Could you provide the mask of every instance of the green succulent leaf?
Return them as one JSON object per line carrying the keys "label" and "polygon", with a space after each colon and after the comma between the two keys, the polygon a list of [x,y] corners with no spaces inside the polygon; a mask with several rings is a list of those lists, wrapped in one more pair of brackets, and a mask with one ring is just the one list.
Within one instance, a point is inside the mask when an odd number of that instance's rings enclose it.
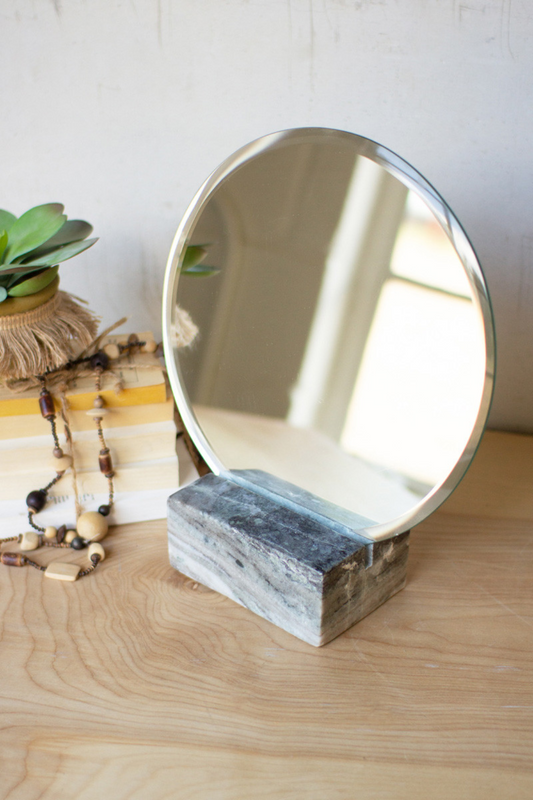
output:
{"label": "green succulent leaf", "polygon": [[186,269],[182,269],[182,274],[184,274],[199,277],[204,277],[213,275],[221,271],[220,267],[209,266],[201,264],[196,264]]}
{"label": "green succulent leaf", "polygon": [[0,267],[0,280],[3,276],[8,275],[30,273],[37,271],[41,269],[43,265],[39,265],[35,266],[31,265],[22,265],[19,263],[15,263],[13,264],[5,264]]}
{"label": "green succulent leaf", "polygon": [[51,251],[44,255],[26,262],[20,265],[24,268],[30,267],[51,266],[71,258],[89,248],[99,239],[94,238],[83,241],[73,242],[64,246]]}
{"label": "green succulent leaf", "polygon": [[192,245],[187,247],[182,264],[182,271],[186,271],[190,268],[200,263],[207,255],[207,247],[204,245]]}
{"label": "green succulent leaf", "polygon": [[26,258],[32,257],[31,259],[45,255],[60,246],[83,240],[87,238],[93,231],[93,226],[87,222],[82,220],[67,220],[57,233],[45,242],[39,247],[31,251]]}
{"label": "green succulent leaf", "polygon": [[2,257],[6,248],[8,241],[8,234],[6,230],[2,230],[0,234],[0,264],[2,261]]}
{"label": "green succulent leaf", "polygon": [[59,270],[59,266],[55,266],[44,270],[21,282],[17,283],[8,290],[9,296],[16,297],[20,297],[34,294],[49,285],[55,278]]}
{"label": "green succulent leaf", "polygon": [[0,230],[4,230],[9,232],[9,231],[13,224],[17,220],[16,216],[5,210],[0,209]]}
{"label": "green succulent leaf", "polygon": [[63,214],[64,206],[57,203],[49,203],[30,209],[14,222],[8,232],[9,236],[9,243],[5,253],[5,261],[11,263],[16,259],[38,247],[55,235],[65,223],[68,218]]}
{"label": "green succulent leaf", "polygon": [[8,296],[7,290],[2,286],[0,286],[0,303],[4,301]]}
{"label": "green succulent leaf", "polygon": [[30,275],[35,274],[30,272],[22,275],[20,274],[10,274],[4,275],[3,272],[0,276],[0,282],[8,289],[20,280],[24,279]]}

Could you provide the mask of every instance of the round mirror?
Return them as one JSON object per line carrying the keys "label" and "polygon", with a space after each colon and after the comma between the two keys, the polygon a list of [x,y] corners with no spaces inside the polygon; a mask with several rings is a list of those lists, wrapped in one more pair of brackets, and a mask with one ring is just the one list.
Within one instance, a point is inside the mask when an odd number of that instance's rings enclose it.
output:
{"label": "round mirror", "polygon": [[[164,345],[170,381],[182,417],[198,450],[214,472],[259,468],[351,512],[366,536],[377,539],[403,532],[426,517],[451,493],[467,469],[483,432],[492,393],[494,365],[494,333],[488,291],[474,251],[453,213],[430,184],[395,153],[363,137],[337,130],[309,128],[270,134],[244,147],[222,164],[201,187],[178,229],[168,261],[164,301]],[[180,308],[187,310],[199,331],[191,347],[178,348],[176,338]]]}

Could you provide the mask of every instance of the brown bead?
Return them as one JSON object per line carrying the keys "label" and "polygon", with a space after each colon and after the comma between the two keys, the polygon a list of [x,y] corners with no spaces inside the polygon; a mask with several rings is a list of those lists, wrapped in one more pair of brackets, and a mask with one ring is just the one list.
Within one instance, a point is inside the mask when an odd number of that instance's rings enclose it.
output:
{"label": "brown bead", "polygon": [[53,450],[53,454],[55,458],[59,459],[63,457],[64,453],[61,447],[55,447]]}
{"label": "brown bead", "polygon": [[23,567],[26,563],[26,557],[21,553],[16,553],[2,552],[0,555],[0,563],[10,566]]}
{"label": "brown bead", "polygon": [[107,477],[112,477],[114,473],[113,468],[111,456],[108,448],[100,451],[99,458],[99,463],[100,471]]}
{"label": "brown bead", "polygon": [[26,501],[27,507],[33,511],[37,513],[43,509],[46,503],[47,495],[45,491],[41,490],[34,490],[27,495]]}
{"label": "brown bead", "polygon": [[93,404],[94,407],[99,409],[104,407],[105,406],[105,402],[104,398],[99,395],[96,395],[98,396],[94,399]]}
{"label": "brown bead", "polygon": [[66,534],[67,530],[66,525],[62,525],[58,530],[57,528],[56,539],[58,543],[62,543],[64,541]]}
{"label": "brown bead", "polygon": [[50,393],[45,388],[41,392],[39,399],[39,404],[42,416],[47,419],[51,417],[55,416],[55,409],[53,399]]}
{"label": "brown bead", "polygon": [[107,369],[109,365],[109,358],[106,353],[102,350],[91,356],[90,361],[91,368],[96,371],[102,371]]}
{"label": "brown bead", "polygon": [[133,333],[128,336],[128,340],[127,341],[128,345],[133,346],[137,345],[139,343],[139,339],[137,335],[138,334]]}

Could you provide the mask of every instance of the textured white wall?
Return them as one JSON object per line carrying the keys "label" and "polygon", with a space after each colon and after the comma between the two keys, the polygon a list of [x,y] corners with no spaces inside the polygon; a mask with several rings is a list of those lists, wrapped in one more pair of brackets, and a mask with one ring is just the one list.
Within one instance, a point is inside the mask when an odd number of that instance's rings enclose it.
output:
{"label": "textured white wall", "polygon": [[247,141],[281,128],[318,125],[346,129],[380,141],[415,165],[438,189],[462,221],[480,257],[494,301],[499,345],[498,388],[490,424],[518,430],[533,430],[533,200],[531,162],[533,47],[533,5],[527,0],[205,0],[0,0],[0,146],[1,158],[0,206],[19,214],[32,205],[49,201],[65,202],[68,215],[90,220],[101,239],[94,248],[61,268],[63,287],[88,299],[108,323],[129,312],[133,327],[159,329],[161,287],[166,257],[178,221],[200,183],[221,160]]}

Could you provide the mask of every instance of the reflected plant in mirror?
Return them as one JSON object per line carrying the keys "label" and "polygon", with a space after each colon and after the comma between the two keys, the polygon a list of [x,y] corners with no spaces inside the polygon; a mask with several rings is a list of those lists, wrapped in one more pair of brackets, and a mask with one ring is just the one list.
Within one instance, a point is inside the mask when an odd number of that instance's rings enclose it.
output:
{"label": "reflected plant in mirror", "polygon": [[[215,275],[220,271],[220,267],[205,265],[203,262],[208,253],[209,245],[191,245],[186,247],[178,269],[180,274],[188,277],[203,278]],[[198,332],[198,328],[187,311],[176,303],[173,310],[173,318],[169,326],[169,333],[174,347],[181,349],[190,347],[196,339]]]}
{"label": "reflected plant in mirror", "polygon": [[219,267],[205,265],[203,262],[207,255],[209,245],[189,245],[186,249],[180,270],[182,275],[190,275],[196,277],[207,277],[215,274],[221,271]]}
{"label": "reflected plant in mirror", "polygon": [[[375,542],[396,537],[422,520],[448,496],[463,475],[477,447],[489,410],[494,370],[494,332],[487,288],[475,253],[451,210],[428,182],[396,154],[362,136],[326,129],[296,129],[266,136],[237,152],[210,176],[193,201],[177,233],[167,268],[164,315],[171,326],[176,303],[188,309],[202,332],[193,349],[177,351],[166,341],[166,356],[174,392],[192,438],[215,475],[232,480],[332,525],[340,534]],[[192,254],[201,250],[211,241],[210,259],[222,268],[216,281],[201,291],[197,283],[177,280]]]}

